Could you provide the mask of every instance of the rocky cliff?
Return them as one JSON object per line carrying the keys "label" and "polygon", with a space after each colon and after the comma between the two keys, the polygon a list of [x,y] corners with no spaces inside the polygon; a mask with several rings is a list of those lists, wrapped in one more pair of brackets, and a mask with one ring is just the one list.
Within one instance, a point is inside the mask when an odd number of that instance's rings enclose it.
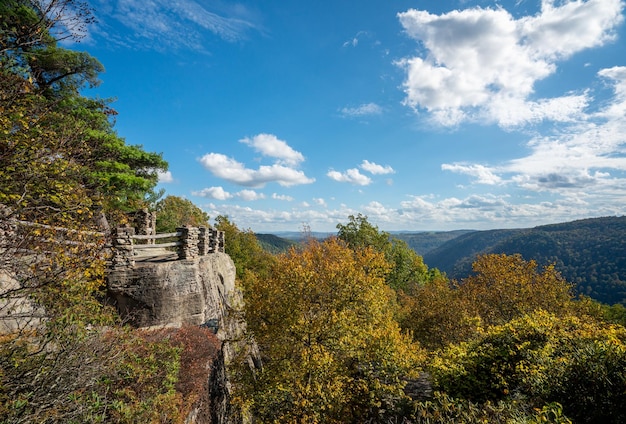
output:
{"label": "rocky cliff", "polygon": [[255,346],[246,339],[246,326],[242,311],[243,299],[241,293],[235,286],[235,265],[227,254],[217,252],[208,255],[186,260],[166,260],[162,257],[138,260],[132,269],[111,272],[108,277],[108,290],[110,298],[122,315],[137,327],[179,326],[186,324],[205,326],[213,330],[222,343],[222,349],[218,357],[212,360],[212,370],[207,371],[211,389],[212,411],[195,411],[190,417],[190,423],[208,422],[193,418],[211,415],[213,423],[234,423],[240,421],[238,414],[231,410],[229,402],[228,364],[233,360],[236,354],[246,353],[248,361],[252,367],[259,365],[258,352]]}

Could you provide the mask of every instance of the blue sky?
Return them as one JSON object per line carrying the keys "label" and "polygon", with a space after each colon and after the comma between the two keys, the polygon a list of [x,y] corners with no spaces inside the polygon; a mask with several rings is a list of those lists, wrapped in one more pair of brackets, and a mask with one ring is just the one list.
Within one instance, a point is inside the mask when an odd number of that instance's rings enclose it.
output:
{"label": "blue sky", "polygon": [[337,0],[328,1],[90,0],[98,21],[75,48],[87,50],[105,65],[101,85],[86,95],[115,98],[116,130],[130,144],[142,144],[146,150],[161,152],[171,167],[158,184],[170,194],[188,198],[212,216],[227,215],[238,227],[258,232],[297,231],[306,226],[313,231],[333,231],[351,215],[362,213],[382,230],[440,230],[526,227],[590,217],[624,215],[626,208],[626,47],[625,2],[618,0],[471,1]]}

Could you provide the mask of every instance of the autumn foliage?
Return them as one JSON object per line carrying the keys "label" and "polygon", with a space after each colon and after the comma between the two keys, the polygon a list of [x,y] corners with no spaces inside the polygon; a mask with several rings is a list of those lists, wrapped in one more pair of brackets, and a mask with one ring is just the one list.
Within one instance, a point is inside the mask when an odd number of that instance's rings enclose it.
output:
{"label": "autumn foliage", "polygon": [[245,287],[246,317],[263,355],[264,367],[254,380],[242,381],[240,398],[256,417],[265,422],[361,422],[381,420],[406,398],[403,392],[404,378],[417,375],[421,351],[401,330],[393,318],[392,291],[384,282],[390,268],[383,255],[371,249],[352,250],[336,238],[321,242],[311,241],[300,250],[294,249],[278,258],[268,277],[251,282]]}

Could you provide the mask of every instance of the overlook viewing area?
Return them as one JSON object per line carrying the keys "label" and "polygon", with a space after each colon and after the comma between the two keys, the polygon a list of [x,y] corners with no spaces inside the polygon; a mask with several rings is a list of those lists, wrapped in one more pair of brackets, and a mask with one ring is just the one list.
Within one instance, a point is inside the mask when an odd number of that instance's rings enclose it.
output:
{"label": "overlook viewing area", "polygon": [[112,231],[111,238],[111,249],[110,272],[130,270],[135,267],[140,267],[150,264],[194,258],[217,252],[224,252],[224,233],[211,227],[201,227],[183,226],[176,228],[175,232],[156,234],[156,214],[144,209],[131,214],[133,226],[118,227]]}
{"label": "overlook viewing area", "polygon": [[[24,256],[32,255],[37,250],[40,255],[51,249],[44,247],[51,243],[57,245],[78,245],[93,248],[104,247],[110,259],[108,271],[122,271],[152,263],[191,259],[217,252],[224,253],[224,232],[208,227],[181,226],[174,232],[156,234],[154,213],[145,210],[134,213],[132,225],[116,228],[110,233],[94,231],[80,231],[10,218],[10,210],[5,207],[0,211],[6,219],[0,220],[0,239],[3,250]],[[71,236],[76,233],[78,237]]]}
{"label": "overlook viewing area", "polygon": [[149,234],[136,234],[136,229],[132,227],[117,227],[112,234],[112,244],[111,271],[119,271],[139,267],[146,264],[188,259],[193,259],[197,257],[217,252],[224,252],[224,232],[212,228],[202,227],[187,227],[179,227],[173,233]]}

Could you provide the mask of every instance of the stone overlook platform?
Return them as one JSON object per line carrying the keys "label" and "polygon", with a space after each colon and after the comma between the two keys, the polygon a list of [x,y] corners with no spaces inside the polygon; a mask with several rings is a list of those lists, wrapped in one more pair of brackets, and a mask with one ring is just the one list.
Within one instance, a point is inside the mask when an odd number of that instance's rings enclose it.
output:
{"label": "stone overlook platform", "polygon": [[147,263],[156,263],[174,260],[192,259],[217,252],[224,253],[224,233],[213,228],[201,227],[177,227],[176,232],[159,234],[136,234],[136,229],[132,227],[117,227],[112,234],[112,253],[110,267],[110,272],[124,272]]}

